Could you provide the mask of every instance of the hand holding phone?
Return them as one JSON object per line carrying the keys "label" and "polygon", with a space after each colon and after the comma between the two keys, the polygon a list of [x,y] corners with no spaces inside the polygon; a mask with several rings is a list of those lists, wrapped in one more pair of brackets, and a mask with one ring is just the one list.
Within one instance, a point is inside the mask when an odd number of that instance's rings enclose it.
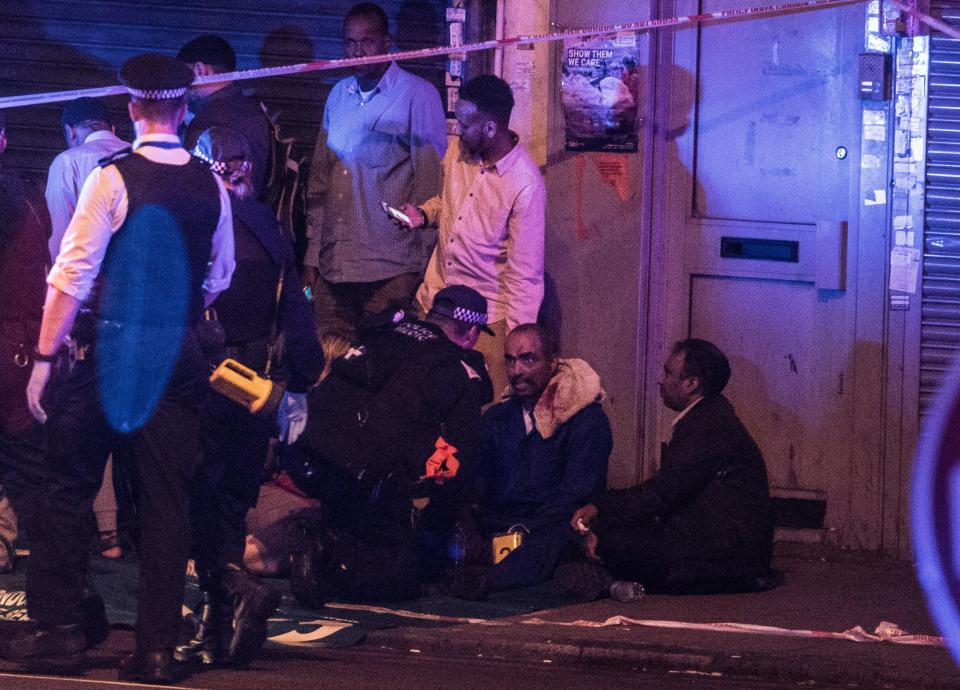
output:
{"label": "hand holding phone", "polygon": [[391,206],[386,201],[381,201],[380,203],[383,210],[388,216],[399,222],[404,224],[408,227],[413,227],[413,224],[409,216],[397,209]]}

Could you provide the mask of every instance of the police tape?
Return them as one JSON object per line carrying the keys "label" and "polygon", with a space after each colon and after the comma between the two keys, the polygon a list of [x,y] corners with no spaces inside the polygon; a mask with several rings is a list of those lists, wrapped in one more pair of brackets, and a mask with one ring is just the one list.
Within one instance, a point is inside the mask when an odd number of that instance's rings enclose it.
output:
{"label": "police tape", "polygon": [[[386,62],[415,60],[445,56],[453,56],[494,49],[632,32],[641,32],[657,29],[729,20],[776,15],[857,4],[865,0],[801,0],[792,2],[625,23],[490,40],[456,46],[424,48],[363,57],[320,60],[290,65],[237,71],[201,77],[195,80],[194,85],[251,80],[349,68]],[[128,93],[124,86],[110,86],[4,97],[0,98],[0,109],[32,106],[72,100],[79,97],[103,97]]]}
{"label": "police tape", "polygon": [[950,37],[960,39],[960,30],[947,24],[941,20],[921,12],[907,3],[900,0],[891,0],[891,3],[903,12],[911,16]]}

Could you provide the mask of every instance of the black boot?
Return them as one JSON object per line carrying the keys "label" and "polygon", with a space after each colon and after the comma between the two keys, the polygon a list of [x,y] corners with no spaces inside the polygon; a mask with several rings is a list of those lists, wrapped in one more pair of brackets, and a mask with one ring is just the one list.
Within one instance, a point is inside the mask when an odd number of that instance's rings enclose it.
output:
{"label": "black boot", "polygon": [[278,608],[281,598],[280,592],[270,588],[257,577],[250,574],[237,565],[229,563],[223,577],[223,584],[233,605],[233,629],[229,639],[227,661],[238,666],[246,666],[260,650],[266,640],[268,620]]}
{"label": "black boot", "polygon": [[175,659],[170,649],[149,652],[136,652],[120,661],[118,676],[121,681],[155,684],[172,684],[181,682],[190,676],[190,672],[186,665]]}
{"label": "black boot", "polygon": [[109,634],[109,625],[107,620],[103,601],[95,591],[86,587],[82,593],[80,603],[80,623],[52,625],[34,624],[25,628],[23,632],[6,640],[0,648],[0,656],[9,660],[50,659],[74,657],[103,642]]}
{"label": "black boot", "polygon": [[232,632],[232,608],[224,599],[224,595],[203,591],[203,599],[198,616],[199,620],[195,635],[191,640],[176,647],[173,653],[174,658],[181,662],[198,662],[204,664],[214,664],[226,661],[229,651],[229,643]]}

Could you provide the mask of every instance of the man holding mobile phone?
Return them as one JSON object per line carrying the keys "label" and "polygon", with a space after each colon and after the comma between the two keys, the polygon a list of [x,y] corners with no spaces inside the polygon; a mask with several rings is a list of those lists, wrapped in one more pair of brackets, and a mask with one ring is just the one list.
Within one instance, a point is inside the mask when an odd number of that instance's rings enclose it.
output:
{"label": "man holding mobile phone", "polygon": [[482,335],[475,348],[484,354],[496,397],[507,387],[508,379],[503,357],[506,333],[521,324],[536,322],[544,291],[543,273],[545,186],[539,167],[508,126],[514,102],[510,85],[494,75],[481,75],[468,81],[461,89],[455,110],[459,134],[443,159],[443,188],[440,194],[420,204],[412,198],[398,209],[411,218],[411,228],[438,226],[439,236],[417,296],[422,311],[429,311],[434,296],[445,286],[456,282],[474,288],[487,299],[493,336]]}

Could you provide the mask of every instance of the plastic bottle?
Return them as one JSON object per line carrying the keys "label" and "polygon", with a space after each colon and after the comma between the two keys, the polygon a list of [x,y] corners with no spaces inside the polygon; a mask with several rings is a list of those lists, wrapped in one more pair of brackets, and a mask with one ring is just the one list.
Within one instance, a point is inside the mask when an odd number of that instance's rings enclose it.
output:
{"label": "plastic bottle", "polygon": [[616,600],[625,603],[637,601],[645,596],[645,588],[641,583],[628,581],[616,581],[610,587],[610,597]]}
{"label": "plastic bottle", "polygon": [[458,523],[455,527],[451,540],[448,546],[448,557],[454,570],[461,570],[464,565],[466,553],[466,533],[462,526]]}

